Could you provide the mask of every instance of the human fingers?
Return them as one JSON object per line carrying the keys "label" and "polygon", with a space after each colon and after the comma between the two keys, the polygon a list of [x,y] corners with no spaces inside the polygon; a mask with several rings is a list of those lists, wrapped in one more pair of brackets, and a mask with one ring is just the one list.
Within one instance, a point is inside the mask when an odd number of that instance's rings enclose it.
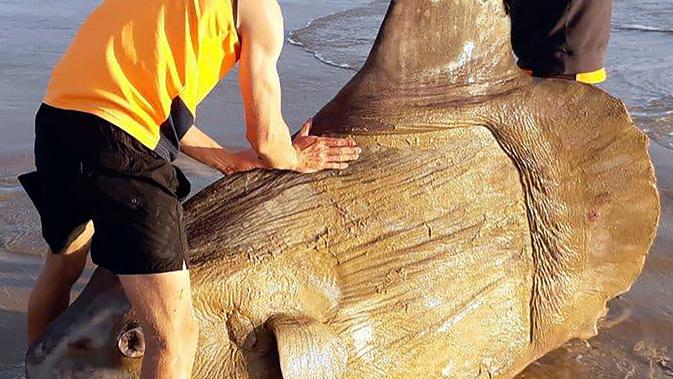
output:
{"label": "human fingers", "polygon": [[324,169],[333,170],[342,170],[347,168],[350,166],[346,163],[334,162],[328,162],[330,163],[326,163],[323,167]]}
{"label": "human fingers", "polygon": [[348,146],[349,147],[353,147],[357,146],[357,145],[356,141],[351,138],[345,138],[325,137],[319,137],[319,140],[323,142],[328,146],[333,147],[338,147],[342,146],[344,147]]}
{"label": "human fingers", "polygon": [[331,147],[328,152],[328,162],[344,162],[353,161],[358,159],[361,153],[361,149],[357,147]]}

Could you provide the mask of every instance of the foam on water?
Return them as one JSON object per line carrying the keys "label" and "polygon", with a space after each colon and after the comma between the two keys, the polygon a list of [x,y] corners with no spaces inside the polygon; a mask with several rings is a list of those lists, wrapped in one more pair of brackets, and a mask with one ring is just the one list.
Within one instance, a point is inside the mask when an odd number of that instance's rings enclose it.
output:
{"label": "foam on water", "polygon": [[288,39],[289,43],[303,48],[322,62],[331,66],[353,70],[358,70],[363,64],[376,37],[378,29],[382,21],[390,1],[382,0],[374,0],[368,4],[314,19],[310,21],[302,28],[291,32]]}
{"label": "foam on water", "polygon": [[[606,65],[609,72],[609,80],[601,86],[609,92],[625,101],[631,110],[638,125],[653,139],[666,147],[673,148],[673,52],[673,0],[647,0],[636,2],[629,0],[615,0],[613,12],[613,32]],[[363,65],[375,38],[388,6],[389,2],[384,0],[376,0],[364,5],[315,19],[302,28],[290,33],[289,43],[302,47],[322,62],[331,66],[353,70],[357,70]]]}
{"label": "foam on water", "polygon": [[668,29],[649,26],[637,24],[631,24],[617,25],[613,24],[613,30],[622,30],[639,31],[646,32],[669,33],[673,33],[673,29]]}

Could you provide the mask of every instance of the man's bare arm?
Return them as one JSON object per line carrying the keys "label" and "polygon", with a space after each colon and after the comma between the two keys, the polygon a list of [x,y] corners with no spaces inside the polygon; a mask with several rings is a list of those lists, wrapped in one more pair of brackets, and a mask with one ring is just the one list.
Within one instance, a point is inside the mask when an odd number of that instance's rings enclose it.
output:
{"label": "man's bare arm", "polygon": [[348,162],[358,158],[360,150],[352,139],[328,138],[309,136],[310,122],[306,124],[296,139],[292,141],[281,111],[281,87],[276,65],[284,42],[284,35],[282,14],[276,0],[239,0],[239,34],[241,38],[241,54],[239,76],[241,91],[244,103],[246,123],[246,135],[253,148],[270,168],[294,170],[301,172],[311,172],[323,169],[337,169],[346,168]]}
{"label": "man's bare arm", "polygon": [[214,140],[194,125],[181,140],[181,150],[188,155],[201,162],[226,174],[251,170],[257,168],[266,168],[266,166],[257,156],[255,152],[251,150],[235,153],[224,148]]}

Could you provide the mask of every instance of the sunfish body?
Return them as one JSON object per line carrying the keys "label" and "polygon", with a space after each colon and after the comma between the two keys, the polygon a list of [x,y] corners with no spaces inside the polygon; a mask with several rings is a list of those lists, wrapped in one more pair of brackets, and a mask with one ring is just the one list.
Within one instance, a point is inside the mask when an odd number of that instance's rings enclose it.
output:
{"label": "sunfish body", "polygon": [[[355,137],[366,153],[347,170],[309,175],[261,171],[224,177],[186,203],[194,307],[201,331],[193,378],[510,378],[533,361],[572,338],[588,338],[596,333],[596,320],[605,313],[606,301],[627,290],[640,272],[656,231],[660,207],[645,136],[633,125],[622,103],[593,87],[572,82],[530,79],[516,69],[510,48],[508,19],[501,0],[393,0],[378,38],[364,67],[315,118],[314,133]],[[99,269],[78,299],[29,350],[26,363],[28,378],[137,378],[143,349],[141,329],[114,276]]]}

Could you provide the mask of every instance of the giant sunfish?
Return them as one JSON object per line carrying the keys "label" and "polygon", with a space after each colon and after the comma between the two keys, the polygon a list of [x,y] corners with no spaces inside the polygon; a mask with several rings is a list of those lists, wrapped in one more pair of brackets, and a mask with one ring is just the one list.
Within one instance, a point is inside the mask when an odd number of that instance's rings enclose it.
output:
{"label": "giant sunfish", "polygon": [[[529,78],[517,68],[511,49],[509,19],[501,0],[393,0],[366,64],[329,104],[315,116],[313,133],[354,137],[365,150],[362,158],[345,171],[307,175],[275,171],[258,171],[228,176],[211,185],[186,203],[194,307],[201,331],[193,378],[377,379],[382,378],[510,378],[538,358],[572,338],[588,338],[596,333],[596,321],[606,311],[606,301],[628,290],[640,272],[655,234],[659,213],[659,201],[645,135],[635,127],[622,103],[597,88],[574,82]],[[143,353],[143,333],[115,277],[99,269],[76,301],[31,348],[26,358],[27,378],[137,378]]]}

